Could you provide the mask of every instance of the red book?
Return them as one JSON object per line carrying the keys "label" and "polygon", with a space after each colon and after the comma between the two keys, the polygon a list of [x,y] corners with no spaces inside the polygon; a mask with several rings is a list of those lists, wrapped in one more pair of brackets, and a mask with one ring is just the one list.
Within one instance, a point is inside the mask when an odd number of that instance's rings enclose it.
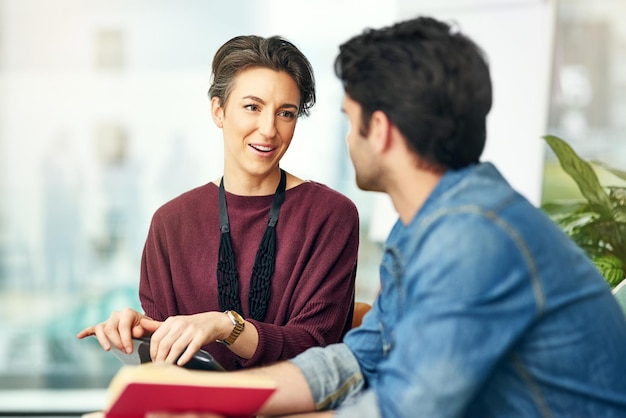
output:
{"label": "red book", "polygon": [[256,416],[263,405],[275,390],[275,385],[272,379],[262,376],[243,377],[229,372],[221,372],[190,370],[174,366],[156,366],[151,363],[146,363],[138,366],[124,366],[116,375],[109,386],[109,403],[104,412],[105,418],[143,418],[147,412],[210,412],[234,418],[244,418]]}

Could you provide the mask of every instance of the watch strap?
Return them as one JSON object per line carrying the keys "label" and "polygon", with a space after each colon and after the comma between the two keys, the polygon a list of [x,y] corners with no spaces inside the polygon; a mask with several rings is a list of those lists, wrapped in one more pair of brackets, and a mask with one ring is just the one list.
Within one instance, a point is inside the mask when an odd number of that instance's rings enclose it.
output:
{"label": "watch strap", "polygon": [[222,340],[218,340],[216,341],[228,346],[234,343],[244,329],[245,325],[245,321],[242,316],[235,311],[231,310],[228,310],[224,312],[229,318],[233,324],[233,329],[230,334],[226,339]]}

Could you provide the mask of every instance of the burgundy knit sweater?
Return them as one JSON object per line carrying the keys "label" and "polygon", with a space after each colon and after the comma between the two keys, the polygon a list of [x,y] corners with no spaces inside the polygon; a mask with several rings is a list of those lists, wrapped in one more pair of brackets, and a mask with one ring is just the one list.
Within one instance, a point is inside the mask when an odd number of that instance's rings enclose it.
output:
{"label": "burgundy knit sweater", "polygon": [[[228,370],[288,359],[312,346],[323,346],[340,341],[350,326],[353,308],[359,232],[358,214],[355,205],[343,195],[319,183],[306,182],[286,191],[277,227],[277,249],[275,273],[272,278],[271,295],[265,319],[261,322],[247,318],[250,279],[256,253],[267,224],[273,196],[240,196],[226,193],[230,230],[239,278],[240,293],[243,309],[242,315],[258,329],[259,346],[251,359],[244,360],[219,343],[212,343],[204,347]],[[184,315],[219,310],[216,271],[220,236],[217,186],[211,183],[185,193],[162,206],[154,214],[143,252],[139,294],[145,314],[161,322],[171,315]]]}

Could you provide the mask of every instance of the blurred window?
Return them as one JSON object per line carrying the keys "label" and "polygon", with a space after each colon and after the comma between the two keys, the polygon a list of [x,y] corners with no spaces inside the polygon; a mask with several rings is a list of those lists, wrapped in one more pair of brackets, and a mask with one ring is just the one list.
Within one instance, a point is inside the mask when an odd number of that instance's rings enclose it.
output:
{"label": "blurred window", "polygon": [[[626,120],[623,116],[626,112],[626,30],[623,20],[626,15],[626,2],[619,0],[559,0],[558,7],[554,54],[552,92],[551,90],[548,133],[556,135],[567,141],[580,156],[588,160],[599,160],[617,169],[626,170]],[[561,168],[553,153],[547,152],[546,157],[542,202],[579,197],[580,193],[575,184]],[[619,180],[609,174],[598,171],[602,184],[614,183],[619,184]]]}

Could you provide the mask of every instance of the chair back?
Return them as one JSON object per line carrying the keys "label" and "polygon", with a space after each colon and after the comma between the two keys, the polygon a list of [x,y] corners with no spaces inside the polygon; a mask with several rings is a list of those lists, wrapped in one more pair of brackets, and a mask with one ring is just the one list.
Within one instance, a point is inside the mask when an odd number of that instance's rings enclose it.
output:
{"label": "chair back", "polygon": [[352,328],[355,328],[361,325],[362,320],[365,314],[371,309],[371,305],[365,302],[355,302],[353,317],[352,322]]}

